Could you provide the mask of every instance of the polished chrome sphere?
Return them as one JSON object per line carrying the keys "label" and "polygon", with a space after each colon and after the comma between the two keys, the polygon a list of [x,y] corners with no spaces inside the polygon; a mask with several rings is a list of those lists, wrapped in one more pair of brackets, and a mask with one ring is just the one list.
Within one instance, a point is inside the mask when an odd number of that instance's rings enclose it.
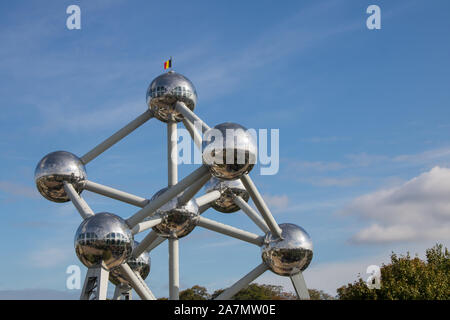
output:
{"label": "polished chrome sphere", "polygon": [[38,191],[47,199],[56,202],[66,202],[70,200],[64,189],[64,181],[72,184],[77,192],[81,194],[82,188],[82,183],[87,177],[84,165],[80,159],[72,153],[64,151],[56,151],[45,156],[38,164],[35,170],[35,180]]}
{"label": "polished chrome sphere", "polygon": [[168,73],[164,73],[153,80],[148,88],[146,97],[148,106],[154,113],[155,117],[162,121],[167,122],[171,120],[172,114],[177,122],[181,121],[183,117],[179,112],[175,110],[175,103],[179,101],[184,103],[190,110],[194,110],[197,100],[197,94],[194,86],[191,81],[182,75],[170,70]]}
{"label": "polished chrome sphere", "polygon": [[120,217],[112,213],[102,212],[88,218],[83,221],[76,232],[75,239],[75,247],[76,253],[80,261],[87,267],[99,266],[103,264],[106,269],[110,270],[126,261],[130,258],[133,247],[133,236],[131,231],[125,221]]}
{"label": "polished chrome sphere", "polygon": [[[141,277],[144,281],[146,279],[150,271],[151,266],[151,262],[150,257],[148,252],[144,251],[141,255],[136,258],[135,259],[132,255],[126,262],[130,267],[133,271],[137,272]],[[123,276],[121,271],[119,267],[116,267],[110,270],[109,276],[109,280],[115,285],[125,285],[130,286],[128,280]],[[134,247],[137,247],[140,243],[134,240]]]}
{"label": "polished chrome sphere", "polygon": [[[191,199],[183,206],[178,205],[178,200],[182,194],[179,194],[177,197],[173,198],[168,202],[157,210],[155,214],[159,214],[163,219],[161,223],[153,227],[153,230],[161,236],[167,238],[181,238],[187,235],[195,228],[199,215],[199,211],[196,202]],[[151,201],[153,201],[168,189],[167,187],[157,192],[152,198]]]}
{"label": "polished chrome sphere", "polygon": [[224,181],[214,177],[213,177],[205,184],[205,192],[219,191],[221,194],[220,198],[213,202],[212,202],[211,206],[216,210],[223,213],[232,213],[240,210],[239,206],[235,204],[234,199],[235,196],[239,196],[248,202],[249,198],[249,194],[242,183],[239,179],[235,180],[228,180]]}
{"label": "polished chrome sphere", "polygon": [[204,164],[208,166],[212,175],[218,178],[226,180],[234,180],[251,171],[256,162],[257,150],[255,139],[243,126],[233,123],[222,123],[206,131],[204,136],[202,156]]}
{"label": "polished chrome sphere", "polygon": [[270,232],[266,235],[265,242],[262,247],[262,259],[271,270],[275,273],[282,276],[291,276],[305,270],[311,262],[313,255],[313,247],[311,238],[304,229],[294,224],[285,223],[279,225],[282,230],[282,239],[281,240]]}

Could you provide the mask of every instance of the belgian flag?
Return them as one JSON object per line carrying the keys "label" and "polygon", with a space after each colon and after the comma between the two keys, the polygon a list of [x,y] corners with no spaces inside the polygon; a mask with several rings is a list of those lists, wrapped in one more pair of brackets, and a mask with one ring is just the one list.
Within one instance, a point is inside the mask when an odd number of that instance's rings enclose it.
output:
{"label": "belgian flag", "polygon": [[165,70],[172,67],[172,58],[170,58],[170,59],[164,62],[164,70]]}

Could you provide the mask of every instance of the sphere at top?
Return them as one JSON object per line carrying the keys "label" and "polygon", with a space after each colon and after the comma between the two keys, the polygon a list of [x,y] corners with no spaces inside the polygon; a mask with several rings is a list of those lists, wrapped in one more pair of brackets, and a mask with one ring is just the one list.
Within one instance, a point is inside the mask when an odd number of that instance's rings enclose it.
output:
{"label": "sphere at top", "polygon": [[83,181],[87,178],[85,167],[80,158],[69,152],[63,151],[57,151],[46,155],[45,157],[40,160],[35,170],[35,180],[38,191],[47,199],[58,203],[66,202],[70,200],[64,189],[64,181],[71,183],[79,194],[82,192],[82,185],[79,183]]}
{"label": "sphere at top", "polygon": [[212,175],[218,178],[226,180],[234,180],[251,171],[256,162],[257,152],[257,147],[256,142],[252,134],[244,127],[238,124],[226,122],[218,125],[205,132],[202,149],[202,155],[203,161],[209,168]]}
{"label": "sphere at top", "polygon": [[194,86],[191,81],[182,75],[170,70],[169,72],[163,74],[154,79],[147,90],[146,98],[148,107],[154,112],[155,117],[162,121],[167,122],[171,120],[172,114],[176,122],[180,122],[183,118],[182,114],[175,110],[175,102],[183,102],[189,109],[193,111],[197,102],[197,94]]}
{"label": "sphere at top", "polygon": [[262,259],[271,270],[275,273],[282,276],[291,276],[305,270],[309,265],[313,256],[313,246],[311,238],[304,229],[294,224],[287,223],[279,225],[282,230],[282,239],[281,240],[270,232],[266,234],[265,242],[262,247]]}
{"label": "sphere at top", "polygon": [[[156,214],[160,214],[163,219],[161,223],[153,227],[153,230],[161,236],[167,238],[171,238],[175,239],[184,237],[194,229],[199,216],[199,211],[196,202],[191,199],[183,206],[179,206],[179,198],[181,197],[182,193],[173,198],[168,202],[157,210],[156,209]],[[157,192],[150,200],[153,201],[168,189],[167,187]]]}
{"label": "sphere at top", "polygon": [[[126,262],[130,267],[133,271],[137,272],[141,277],[144,281],[146,279],[150,271],[151,266],[151,262],[150,257],[148,252],[144,251],[141,255],[136,258],[135,259],[132,255]],[[130,286],[128,280],[123,276],[119,267],[116,267],[110,270],[109,276],[109,280],[115,285],[125,285]],[[137,247],[140,243],[134,240],[134,247]]]}
{"label": "sphere at top", "polygon": [[211,206],[216,210],[223,213],[232,213],[240,210],[240,208],[234,201],[234,197],[239,196],[248,203],[249,195],[247,191],[242,183],[239,179],[235,180],[221,180],[217,178],[213,177],[205,184],[205,192],[219,191],[221,194],[220,198],[213,202],[212,202]]}
{"label": "sphere at top", "polygon": [[108,271],[128,260],[131,256],[134,241],[132,233],[125,221],[120,217],[112,213],[102,212],[88,218],[83,221],[77,230],[74,241],[76,253],[80,261],[88,268],[103,265]]}

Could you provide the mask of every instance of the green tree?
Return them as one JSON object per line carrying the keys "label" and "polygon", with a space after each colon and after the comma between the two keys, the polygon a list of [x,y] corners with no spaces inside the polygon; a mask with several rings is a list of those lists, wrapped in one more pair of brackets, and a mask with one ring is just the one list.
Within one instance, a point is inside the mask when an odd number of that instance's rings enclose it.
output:
{"label": "green tree", "polygon": [[361,277],[356,281],[341,287],[337,290],[339,299],[352,300],[413,300],[411,299],[433,300],[450,299],[450,256],[447,248],[443,248],[443,244],[437,244],[433,248],[426,250],[426,261],[421,260],[417,256],[412,259],[409,253],[399,256],[392,252],[390,263],[381,267],[381,289],[369,289],[364,281]]}
{"label": "green tree", "polygon": [[[311,289],[307,290],[309,291],[310,299],[313,300],[333,300],[336,299],[332,296],[326,293],[321,290]],[[296,300],[296,297],[295,298]]]}
{"label": "green tree", "polygon": [[[282,286],[278,286],[261,284],[250,284],[248,287],[243,289],[236,294],[232,299],[235,300],[296,300],[297,296],[292,293],[283,291]],[[313,289],[309,289],[309,293],[312,300],[329,300],[333,299],[333,297],[321,291]],[[222,293],[225,289],[219,289],[214,292],[211,296],[213,299]]]}
{"label": "green tree", "polygon": [[206,288],[198,285],[196,285],[191,288],[181,291],[179,295],[181,301],[182,300],[206,300],[210,299],[210,296]]}

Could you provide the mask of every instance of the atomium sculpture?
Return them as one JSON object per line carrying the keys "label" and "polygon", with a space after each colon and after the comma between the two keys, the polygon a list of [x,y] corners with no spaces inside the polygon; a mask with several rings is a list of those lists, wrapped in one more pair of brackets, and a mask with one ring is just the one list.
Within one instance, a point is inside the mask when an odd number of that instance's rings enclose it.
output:
{"label": "atomium sculpture", "polygon": [[[65,151],[58,151],[48,154],[38,163],[35,173],[36,186],[43,197],[57,203],[72,201],[83,219],[75,235],[75,251],[79,259],[88,269],[80,299],[106,299],[108,280],[116,286],[114,299],[131,299],[131,288],[143,299],[154,301],[155,297],[144,281],[150,271],[150,251],[167,239],[169,246],[169,299],[179,299],[179,265],[178,242],[198,226],[253,244],[261,248],[262,263],[222,293],[216,299],[229,299],[269,269],[277,275],[290,277],[299,299],[310,299],[302,273],[310,264],[313,254],[312,242],[308,234],[301,227],[288,223],[278,225],[249,175],[255,163],[257,147],[252,135],[243,127],[234,123],[223,123],[211,128],[193,112],[197,102],[197,95],[194,85],[185,77],[170,70],[154,79],[147,90],[147,102],[148,108],[145,112],[81,157]],[[154,194],[150,200],[88,180],[85,166],[116,143],[153,117],[167,123],[167,133],[168,185]],[[202,151],[203,165],[178,182],[177,153],[177,124],[182,121],[198,148]],[[112,213],[102,212],[94,214],[80,194],[86,190],[136,206],[139,210],[126,220]],[[202,214],[210,208],[228,214],[242,210],[265,234],[259,235],[206,218]],[[140,243],[134,241],[134,235],[151,229]],[[205,194],[196,198],[193,197],[205,186]],[[248,204],[250,197],[256,206],[257,211]],[[229,128],[234,133],[230,137]]]}

